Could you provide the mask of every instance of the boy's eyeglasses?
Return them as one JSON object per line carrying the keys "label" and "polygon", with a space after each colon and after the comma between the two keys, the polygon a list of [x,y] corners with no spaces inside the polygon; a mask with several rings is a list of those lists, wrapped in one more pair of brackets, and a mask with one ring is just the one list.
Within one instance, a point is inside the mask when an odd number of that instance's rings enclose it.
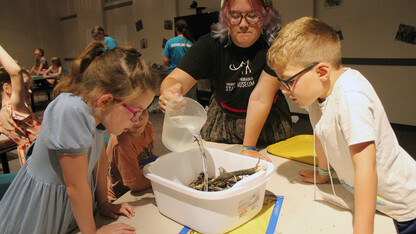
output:
{"label": "boy's eyeglasses", "polygon": [[133,122],[137,121],[143,112],[143,110],[136,111],[130,107],[126,104],[122,103],[124,104],[120,104],[128,110],[133,114],[132,119],[131,117],[130,121]]}
{"label": "boy's eyeglasses", "polygon": [[313,68],[313,67],[319,63],[320,62],[315,62],[313,63],[304,69],[294,75],[286,80],[283,80],[278,77],[277,77],[279,81],[283,86],[285,89],[290,90],[293,85],[295,80],[294,79],[301,74],[307,71],[308,71]]}
{"label": "boy's eyeglasses", "polygon": [[228,14],[228,20],[230,24],[235,25],[239,25],[242,21],[243,17],[245,19],[248,24],[254,24],[258,23],[261,18],[261,14],[257,12],[249,12],[244,14],[240,12],[234,11],[230,11]]}

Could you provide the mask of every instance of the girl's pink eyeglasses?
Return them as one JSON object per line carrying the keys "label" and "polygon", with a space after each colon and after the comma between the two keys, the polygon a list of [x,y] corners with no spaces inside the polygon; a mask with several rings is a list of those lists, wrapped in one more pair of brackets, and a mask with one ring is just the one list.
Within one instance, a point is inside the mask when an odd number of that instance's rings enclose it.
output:
{"label": "girl's pink eyeglasses", "polygon": [[130,121],[133,122],[137,121],[143,112],[143,110],[140,110],[136,111],[130,107],[126,104],[123,103],[122,106],[126,108],[128,110],[133,114],[132,119],[131,117]]}

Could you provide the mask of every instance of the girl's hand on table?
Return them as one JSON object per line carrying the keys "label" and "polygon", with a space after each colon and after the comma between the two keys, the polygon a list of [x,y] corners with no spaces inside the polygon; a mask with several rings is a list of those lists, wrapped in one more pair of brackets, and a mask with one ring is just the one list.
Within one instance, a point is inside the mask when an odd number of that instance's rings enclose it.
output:
{"label": "girl's hand on table", "polygon": [[117,219],[121,213],[122,214],[124,215],[128,218],[130,218],[134,216],[135,214],[134,208],[129,204],[128,203],[116,204],[112,204],[108,202],[105,202],[101,204],[100,203],[99,208],[100,212],[102,215]]}
{"label": "girl's hand on table", "polygon": [[251,157],[255,158],[259,159],[258,158],[271,162],[271,160],[268,156],[261,154],[255,150],[245,150],[240,154]]}
{"label": "girl's hand on table", "polygon": [[[314,183],[314,177],[313,170],[302,170],[298,171],[298,174],[303,177],[302,180],[302,182],[310,183]],[[323,175],[319,174],[318,170],[316,170],[316,183],[320,184],[327,183],[329,180],[329,175]]]}
{"label": "girl's hand on table", "polygon": [[124,233],[128,234],[133,233],[131,234],[136,233],[135,230],[137,230],[133,227],[129,225],[122,223],[118,223],[120,224],[112,224],[103,226],[97,230],[97,234],[102,234]]}

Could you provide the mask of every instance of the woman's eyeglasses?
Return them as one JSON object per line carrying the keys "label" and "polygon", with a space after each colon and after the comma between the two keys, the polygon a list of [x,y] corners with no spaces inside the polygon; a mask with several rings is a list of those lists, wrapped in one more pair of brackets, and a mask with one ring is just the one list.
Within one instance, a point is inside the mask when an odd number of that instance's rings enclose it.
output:
{"label": "woman's eyeglasses", "polygon": [[130,121],[133,122],[137,121],[143,112],[143,110],[136,111],[130,107],[126,104],[122,103],[124,104],[120,104],[128,110],[133,114],[132,119],[131,117]]}
{"label": "woman's eyeglasses", "polygon": [[258,23],[261,18],[261,14],[257,12],[249,12],[244,14],[240,12],[234,11],[230,11],[228,14],[228,20],[230,24],[235,25],[239,25],[242,21],[243,17],[245,19],[248,24],[254,24]]}
{"label": "woman's eyeglasses", "polygon": [[304,69],[294,75],[286,80],[283,80],[278,77],[277,77],[279,81],[283,86],[285,89],[290,90],[293,85],[295,80],[294,79],[301,74],[307,71],[308,71],[313,68],[313,67],[319,63],[320,62],[315,62],[313,63]]}

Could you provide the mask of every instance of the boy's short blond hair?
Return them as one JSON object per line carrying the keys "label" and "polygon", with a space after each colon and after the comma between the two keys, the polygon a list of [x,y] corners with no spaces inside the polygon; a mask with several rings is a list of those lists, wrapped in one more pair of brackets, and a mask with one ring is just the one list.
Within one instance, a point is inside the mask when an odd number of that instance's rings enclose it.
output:
{"label": "boy's short blond hair", "polygon": [[269,66],[274,70],[284,69],[289,64],[293,66],[307,66],[314,62],[328,62],[336,69],[340,68],[341,64],[341,45],[340,40],[336,32],[328,25],[319,19],[308,17],[303,17],[284,26],[272,44],[267,54],[267,61]]}

